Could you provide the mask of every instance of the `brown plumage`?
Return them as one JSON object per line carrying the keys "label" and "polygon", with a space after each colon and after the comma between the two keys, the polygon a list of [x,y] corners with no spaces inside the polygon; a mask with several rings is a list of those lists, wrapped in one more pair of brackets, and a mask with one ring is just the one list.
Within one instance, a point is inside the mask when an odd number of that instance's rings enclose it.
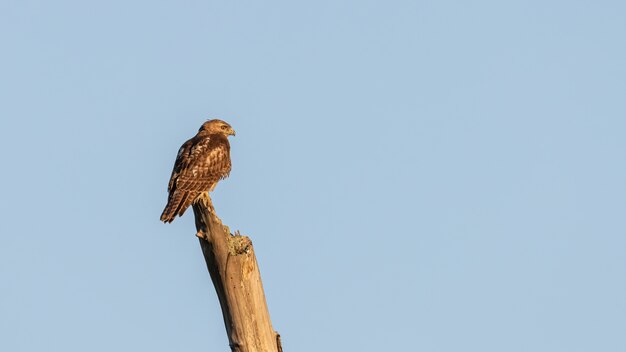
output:
{"label": "brown plumage", "polygon": [[185,142],[179,150],[168,186],[169,195],[167,204],[161,216],[161,221],[168,223],[172,222],[177,215],[182,216],[186,209],[204,192],[212,191],[219,180],[227,177],[231,169],[229,135],[235,136],[235,132],[229,124],[223,121],[215,119],[205,122],[194,137]]}

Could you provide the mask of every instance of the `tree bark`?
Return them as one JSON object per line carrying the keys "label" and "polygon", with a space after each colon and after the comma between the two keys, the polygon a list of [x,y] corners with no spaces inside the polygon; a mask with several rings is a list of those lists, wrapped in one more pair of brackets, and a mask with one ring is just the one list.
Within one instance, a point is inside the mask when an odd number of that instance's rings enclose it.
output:
{"label": "tree bark", "polygon": [[229,228],[223,225],[221,221],[215,214],[208,194],[204,194],[193,206],[197,231],[205,261],[219,300],[230,345],[232,352],[282,352],[280,336],[272,327],[258,266],[251,240],[245,236],[231,234]]}

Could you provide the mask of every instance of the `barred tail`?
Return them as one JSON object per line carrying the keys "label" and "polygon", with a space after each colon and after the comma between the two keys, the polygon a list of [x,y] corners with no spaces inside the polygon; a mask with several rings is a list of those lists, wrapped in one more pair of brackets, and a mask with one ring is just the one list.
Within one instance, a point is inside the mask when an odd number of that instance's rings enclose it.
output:
{"label": "barred tail", "polygon": [[198,197],[199,193],[195,192],[187,192],[185,197],[181,200],[180,206],[178,208],[176,213],[181,217],[188,208],[196,199]]}
{"label": "barred tail", "polygon": [[160,220],[166,223],[171,223],[174,219],[176,215],[176,210],[178,207],[183,196],[181,192],[174,191],[169,195],[167,204],[161,215]]}
{"label": "barred tail", "polygon": [[175,191],[169,195],[168,202],[160,218],[160,220],[166,223],[171,223],[177,215],[182,216],[186,210],[196,198],[198,194],[195,192],[179,191]]}

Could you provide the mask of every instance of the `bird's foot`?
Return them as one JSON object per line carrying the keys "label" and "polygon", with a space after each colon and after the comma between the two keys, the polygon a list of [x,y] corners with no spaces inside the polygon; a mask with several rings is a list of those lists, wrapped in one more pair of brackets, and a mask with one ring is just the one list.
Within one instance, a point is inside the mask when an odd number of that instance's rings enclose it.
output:
{"label": "bird's foot", "polygon": [[214,214],[215,214],[215,210],[213,205],[212,200],[209,195],[209,192],[205,192],[202,194],[202,198],[204,202],[204,203],[208,209],[209,213]]}

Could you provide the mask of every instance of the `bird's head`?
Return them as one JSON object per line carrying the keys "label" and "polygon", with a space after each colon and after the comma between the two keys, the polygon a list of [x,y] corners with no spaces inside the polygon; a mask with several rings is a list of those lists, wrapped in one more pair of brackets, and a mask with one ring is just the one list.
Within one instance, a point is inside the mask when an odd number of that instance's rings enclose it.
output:
{"label": "bird's head", "polygon": [[224,121],[217,119],[212,119],[214,120],[209,120],[204,123],[199,129],[199,133],[214,134],[222,134],[226,136],[230,135],[235,136],[235,132],[233,128],[229,124]]}

